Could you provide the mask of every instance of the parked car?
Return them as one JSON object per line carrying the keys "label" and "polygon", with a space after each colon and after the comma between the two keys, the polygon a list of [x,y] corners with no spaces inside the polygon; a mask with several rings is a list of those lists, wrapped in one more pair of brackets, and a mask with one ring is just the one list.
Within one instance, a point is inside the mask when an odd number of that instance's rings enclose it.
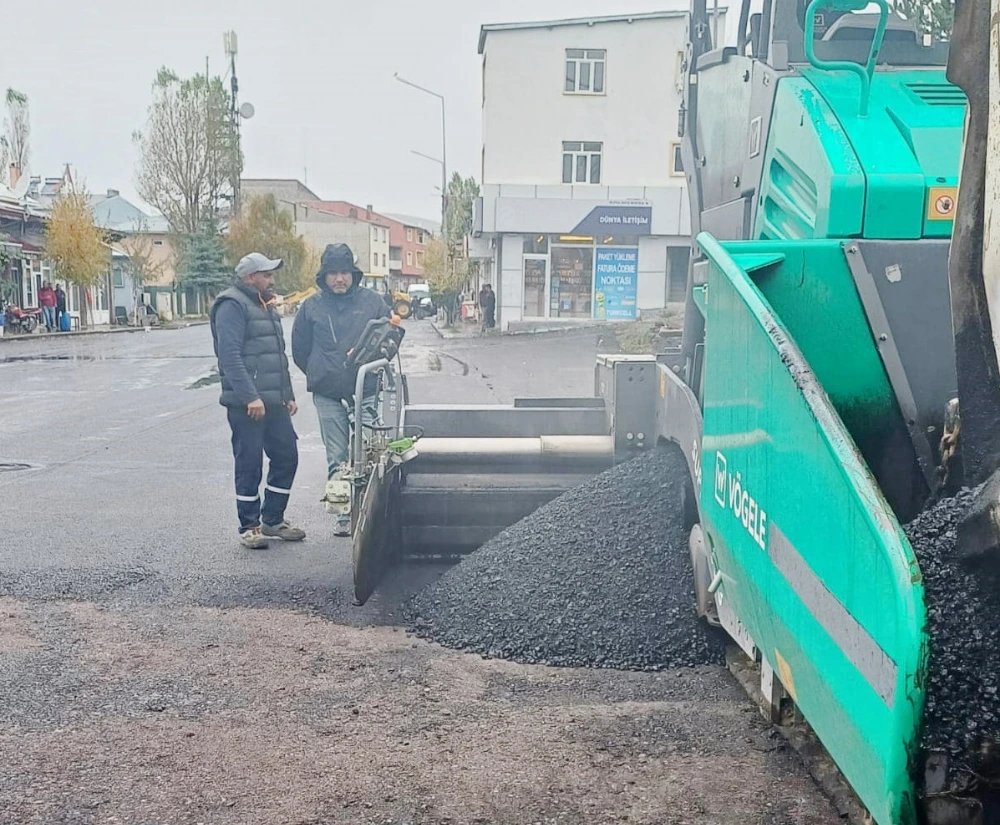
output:
{"label": "parked car", "polygon": [[409,286],[407,291],[413,311],[413,316],[418,320],[436,315],[437,309],[431,297],[429,285],[420,283],[422,284],[413,284]]}

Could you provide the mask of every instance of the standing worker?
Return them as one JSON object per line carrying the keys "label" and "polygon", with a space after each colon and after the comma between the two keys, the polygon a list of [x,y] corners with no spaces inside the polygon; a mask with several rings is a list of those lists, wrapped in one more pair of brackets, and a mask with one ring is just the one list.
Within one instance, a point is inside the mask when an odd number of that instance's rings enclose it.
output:
{"label": "standing worker", "polygon": [[[251,253],[240,260],[235,270],[234,285],[220,294],[211,308],[210,318],[222,389],[220,403],[227,408],[235,463],[236,496],[241,543],[249,549],[266,549],[270,538],[299,542],[306,537],[304,531],[289,524],[284,517],[298,463],[297,436],[290,418],[297,412],[289,371],[281,319],[273,305],[274,272],[283,266],[282,259],[272,260],[259,253]],[[260,496],[264,452],[269,458],[269,469],[262,508]]]}
{"label": "standing worker", "polygon": [[[353,252],[347,244],[329,244],[324,250],[316,280],[319,292],[304,301],[294,321],[291,344],[294,363],[307,375],[307,388],[312,394],[327,455],[328,483],[334,480],[338,470],[348,459],[351,421],[346,403],[353,407],[357,369],[348,364],[349,356],[369,321],[390,315],[388,305],[373,291],[360,285],[364,273],[356,266]],[[373,373],[365,378],[362,423],[371,425],[377,414],[376,405],[377,379]],[[335,526],[334,535],[345,536],[350,535],[350,515],[341,512]]]}

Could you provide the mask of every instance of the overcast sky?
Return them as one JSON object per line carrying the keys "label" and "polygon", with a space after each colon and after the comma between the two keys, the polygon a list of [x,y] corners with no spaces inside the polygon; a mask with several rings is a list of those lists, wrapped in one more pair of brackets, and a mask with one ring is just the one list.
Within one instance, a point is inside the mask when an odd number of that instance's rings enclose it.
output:
{"label": "overcast sky", "polygon": [[686,7],[684,0],[413,0],[159,0],[37,0],[17,5],[0,53],[0,88],[16,87],[29,96],[31,109],[31,169],[34,174],[57,175],[69,161],[95,192],[111,187],[135,197],[133,130],[144,126],[152,80],[162,64],[185,76],[203,71],[207,55],[212,73],[224,72],[223,32],[231,28],[238,34],[237,70],[241,101],[252,101],[257,113],[243,128],[247,177],[302,177],[321,198],[351,200],[384,211],[435,217],[440,214],[439,166],[409,153],[413,149],[440,156],[440,107],[436,100],[393,80],[393,72],[447,96],[449,172],[477,175],[480,152],[480,65],[477,53],[478,28],[484,23],[547,19]]}

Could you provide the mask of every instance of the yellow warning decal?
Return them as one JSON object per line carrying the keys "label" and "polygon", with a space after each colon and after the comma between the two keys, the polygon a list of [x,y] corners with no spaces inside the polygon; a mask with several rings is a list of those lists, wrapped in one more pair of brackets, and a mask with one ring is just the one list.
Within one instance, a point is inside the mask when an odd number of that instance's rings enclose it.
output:
{"label": "yellow warning decal", "polygon": [[927,215],[927,220],[953,220],[957,201],[957,187],[930,187],[928,192]]}
{"label": "yellow warning decal", "polygon": [[775,657],[780,680],[783,686],[794,702],[798,702],[793,676],[789,665],[777,649],[775,649]]}

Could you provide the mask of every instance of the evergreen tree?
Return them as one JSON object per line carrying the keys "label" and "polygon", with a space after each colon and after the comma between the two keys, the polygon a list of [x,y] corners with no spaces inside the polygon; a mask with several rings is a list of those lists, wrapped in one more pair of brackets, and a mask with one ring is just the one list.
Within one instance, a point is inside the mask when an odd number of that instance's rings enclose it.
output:
{"label": "evergreen tree", "polygon": [[232,270],[225,265],[225,251],[222,238],[214,221],[205,221],[197,233],[182,238],[180,242],[178,281],[184,288],[195,290],[207,302],[232,283]]}

